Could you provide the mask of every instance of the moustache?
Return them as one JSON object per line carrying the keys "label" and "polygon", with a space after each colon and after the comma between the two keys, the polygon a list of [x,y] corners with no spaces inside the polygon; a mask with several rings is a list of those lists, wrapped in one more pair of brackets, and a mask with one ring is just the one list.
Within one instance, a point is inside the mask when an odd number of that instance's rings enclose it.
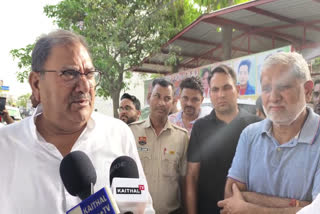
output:
{"label": "moustache", "polygon": [[185,108],[183,109],[188,110],[186,109],[194,110],[195,108],[191,106],[185,106]]}
{"label": "moustache", "polygon": [[129,117],[125,114],[120,114],[120,116],[118,117],[123,118],[127,118]]}
{"label": "moustache", "polygon": [[86,101],[91,101],[92,96],[88,93],[85,94],[83,93],[81,94],[72,95],[69,99],[70,103],[77,102],[85,100]]}
{"label": "moustache", "polygon": [[166,111],[166,108],[162,107],[156,107],[155,110],[165,111],[164,112]]}

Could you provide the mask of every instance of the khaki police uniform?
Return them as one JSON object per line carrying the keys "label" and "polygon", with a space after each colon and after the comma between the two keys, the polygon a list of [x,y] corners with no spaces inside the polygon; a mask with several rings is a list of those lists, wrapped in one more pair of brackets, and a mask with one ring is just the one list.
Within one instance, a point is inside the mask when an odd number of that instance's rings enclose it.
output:
{"label": "khaki police uniform", "polygon": [[188,134],[187,130],[173,124],[168,120],[158,137],[155,132],[151,124],[149,116],[146,120],[135,122],[129,125],[134,135],[138,151],[146,177],[148,182],[149,190],[153,200],[153,205],[156,213],[163,214],[167,214],[180,209],[182,200],[181,191],[181,178],[186,175],[186,171],[187,165],[186,156],[188,141]]}

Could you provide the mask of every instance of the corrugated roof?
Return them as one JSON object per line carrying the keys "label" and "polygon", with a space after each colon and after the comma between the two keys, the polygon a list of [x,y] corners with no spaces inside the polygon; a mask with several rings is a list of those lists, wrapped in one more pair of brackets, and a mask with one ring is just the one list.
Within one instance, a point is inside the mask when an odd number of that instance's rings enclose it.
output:
{"label": "corrugated roof", "polygon": [[161,73],[170,74],[172,71],[172,67],[165,64],[169,56],[169,50],[173,48],[180,57],[179,66],[180,70],[201,66],[219,61],[223,61],[222,43],[223,37],[220,28],[227,25],[232,26],[233,30],[231,46],[231,58],[235,58],[280,47],[287,45],[291,45],[308,59],[315,57],[320,55],[320,0],[257,0],[219,10],[209,14],[204,14],[163,45],[161,53],[155,53],[144,59],[140,66],[132,68],[133,71],[155,73]]}

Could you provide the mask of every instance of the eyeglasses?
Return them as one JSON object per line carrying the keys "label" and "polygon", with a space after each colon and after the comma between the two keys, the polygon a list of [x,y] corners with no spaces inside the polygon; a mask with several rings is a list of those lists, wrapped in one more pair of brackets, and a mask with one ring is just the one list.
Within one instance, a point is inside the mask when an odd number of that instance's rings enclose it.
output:
{"label": "eyeglasses", "polygon": [[64,82],[66,86],[70,87],[74,86],[77,81],[79,80],[80,76],[85,76],[86,80],[88,81],[91,88],[96,87],[100,82],[101,76],[101,72],[96,70],[87,72],[86,73],[82,73],[76,70],[71,69],[67,69],[62,71],[50,70],[42,70],[38,72],[42,73],[51,72],[56,72],[60,74],[57,74],[61,77]]}
{"label": "eyeglasses", "polygon": [[120,113],[124,111],[131,111],[133,108],[127,105],[123,107],[119,107],[118,109],[118,113]]}

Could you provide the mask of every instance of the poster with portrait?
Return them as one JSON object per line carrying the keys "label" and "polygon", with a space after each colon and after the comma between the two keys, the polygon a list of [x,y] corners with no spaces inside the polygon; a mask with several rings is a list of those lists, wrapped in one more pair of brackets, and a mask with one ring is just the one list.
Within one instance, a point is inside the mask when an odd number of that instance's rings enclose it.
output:
{"label": "poster with portrait", "polygon": [[256,89],[256,82],[255,61],[255,57],[254,55],[252,56],[248,56],[241,58],[239,58],[234,60],[234,66],[233,68],[236,74],[237,78],[237,83],[239,90],[239,94],[240,96],[247,95],[255,95]]}
{"label": "poster with portrait", "polygon": [[203,88],[203,95],[205,98],[209,97],[209,92],[210,90],[208,82],[208,77],[210,73],[212,66],[213,65],[209,65],[209,66],[200,67],[199,72],[199,76],[202,82]]}
{"label": "poster with portrait", "polygon": [[179,87],[182,80],[184,80],[186,78],[193,76],[198,76],[198,69],[196,68],[197,69],[192,69],[183,71],[170,75],[165,76],[164,78],[173,83],[175,92],[174,93],[175,98],[178,98],[180,93],[180,87]]}
{"label": "poster with portrait", "polygon": [[232,60],[227,60],[229,61],[219,62],[212,64],[200,67],[199,68],[199,76],[202,82],[204,90],[203,96],[205,97],[203,98],[209,98],[210,94],[209,95],[210,89],[210,87],[208,81],[208,77],[210,72],[216,67],[223,63],[225,65],[232,67]]}
{"label": "poster with portrait", "polygon": [[[255,54],[250,55],[243,57],[215,63],[192,69],[181,71],[177,73],[165,76],[165,78],[169,80],[174,84],[175,88],[175,96],[179,96],[179,86],[182,80],[188,77],[193,76],[198,76],[201,78],[204,89],[204,97],[209,99],[209,84],[207,80],[209,73],[216,67],[221,64],[223,64],[233,68],[237,76],[237,84],[240,90],[239,99],[255,101],[261,93],[261,87],[260,82],[261,70],[264,60],[268,57],[274,53],[281,52],[290,52],[292,48],[289,46],[286,46],[279,48]],[[145,90],[148,90],[147,86],[145,84]]]}
{"label": "poster with portrait", "polygon": [[[178,98],[180,93],[180,85],[181,81],[188,77],[194,76],[198,76],[199,74],[199,69],[197,68],[193,69],[191,69],[183,71],[169,75],[162,77],[169,81],[173,83],[175,92],[174,94],[175,98]],[[144,83],[144,105],[147,105],[148,103],[148,99],[147,101],[148,96],[151,92],[152,86],[152,81],[154,80],[150,79],[152,80],[145,80]]]}

